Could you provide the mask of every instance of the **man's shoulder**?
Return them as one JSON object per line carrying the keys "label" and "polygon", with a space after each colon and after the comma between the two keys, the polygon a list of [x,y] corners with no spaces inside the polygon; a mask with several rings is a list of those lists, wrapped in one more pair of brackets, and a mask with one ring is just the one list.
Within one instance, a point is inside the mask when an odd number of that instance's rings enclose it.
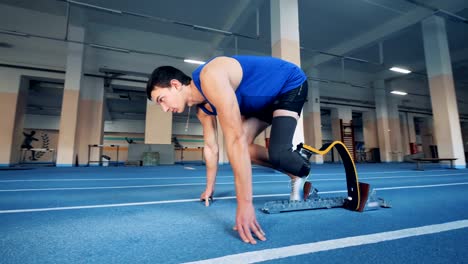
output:
{"label": "man's shoulder", "polygon": [[222,56],[213,59],[205,64],[200,73],[201,75],[206,74],[210,72],[216,74],[223,73],[230,73],[237,72],[241,68],[240,63],[240,62],[232,57]]}

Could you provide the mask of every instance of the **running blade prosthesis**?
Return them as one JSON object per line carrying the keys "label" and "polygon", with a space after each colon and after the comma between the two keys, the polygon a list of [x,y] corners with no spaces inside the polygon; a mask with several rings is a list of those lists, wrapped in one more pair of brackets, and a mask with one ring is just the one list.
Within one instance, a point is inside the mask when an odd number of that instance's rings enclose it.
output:
{"label": "running blade prosthesis", "polygon": [[343,142],[336,141],[332,143],[326,144],[319,150],[313,148],[302,143],[297,146],[296,151],[304,157],[309,160],[313,154],[326,155],[331,149],[335,148],[338,152],[345,168],[346,174],[348,197],[320,197],[317,191],[310,182],[306,182],[304,186],[304,201],[298,201],[283,200],[267,202],[261,210],[266,213],[272,214],[277,213],[295,211],[317,209],[326,209],[339,207],[354,211],[360,212],[379,209],[381,207],[388,208],[391,206],[381,198],[377,198],[375,191],[371,189],[369,184],[358,181],[356,169],[352,157]]}

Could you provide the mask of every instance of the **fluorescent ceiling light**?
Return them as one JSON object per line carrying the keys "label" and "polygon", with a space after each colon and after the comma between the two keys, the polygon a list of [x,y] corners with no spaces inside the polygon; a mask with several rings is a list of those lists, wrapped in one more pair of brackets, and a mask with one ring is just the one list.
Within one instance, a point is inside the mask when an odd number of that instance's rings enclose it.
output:
{"label": "fluorescent ceiling light", "polygon": [[392,71],[397,72],[405,74],[408,74],[412,72],[410,70],[398,67],[393,67],[389,69]]}
{"label": "fluorescent ceiling light", "polygon": [[391,91],[392,94],[401,95],[407,95],[407,93],[406,92],[394,90],[395,91]]}
{"label": "fluorescent ceiling light", "polygon": [[194,60],[188,59],[184,59],[184,62],[189,63],[203,65],[201,64],[205,64],[205,62],[203,61]]}

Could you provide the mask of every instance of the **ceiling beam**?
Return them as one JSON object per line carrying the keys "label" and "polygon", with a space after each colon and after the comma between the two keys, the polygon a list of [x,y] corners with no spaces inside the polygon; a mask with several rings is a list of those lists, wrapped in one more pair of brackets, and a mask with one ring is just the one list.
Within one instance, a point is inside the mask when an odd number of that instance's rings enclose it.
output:
{"label": "ceiling beam", "polygon": [[[240,0],[234,9],[230,11],[230,16],[226,20],[223,27],[226,30],[231,30],[237,24],[239,28],[243,28],[242,27],[247,21],[246,17],[242,18],[241,16],[247,13],[249,9],[254,9],[258,8],[263,1],[255,1],[245,0]],[[214,51],[211,53],[211,57],[216,56],[216,52],[219,48],[220,45],[226,37],[221,35],[216,35],[211,42]],[[234,35],[229,37],[235,37]]]}
{"label": "ceiling beam", "polygon": [[[326,52],[333,54],[344,55],[360,48],[367,47],[372,44],[382,40],[393,34],[419,22],[424,19],[432,15],[434,11],[425,8],[417,7],[415,9],[403,15],[389,21],[365,33],[359,35],[354,38],[330,48]],[[438,0],[431,3],[436,5],[441,9],[443,9],[453,13],[457,13],[467,7],[466,0],[460,0],[446,1]],[[335,58],[335,57],[320,54],[304,62],[304,67],[306,71],[310,71],[312,66],[316,67]]]}

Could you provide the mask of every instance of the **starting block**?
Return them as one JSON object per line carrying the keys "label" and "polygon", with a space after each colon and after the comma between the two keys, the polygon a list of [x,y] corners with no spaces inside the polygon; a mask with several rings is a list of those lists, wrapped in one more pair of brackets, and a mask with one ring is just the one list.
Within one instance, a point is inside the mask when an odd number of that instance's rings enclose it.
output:
{"label": "starting block", "polygon": [[[342,208],[351,209],[349,207],[352,197],[319,197],[317,189],[313,188],[308,198],[303,201],[298,201],[282,200],[266,202],[261,210],[263,213],[273,214],[285,212],[308,210],[321,209]],[[367,211],[376,210],[382,207],[387,208],[391,207],[385,200],[376,196],[375,190],[371,190],[369,195],[368,191],[366,197],[367,201],[361,200],[362,204],[356,211],[360,212]],[[368,184],[360,182],[361,190],[365,189],[369,190]]]}
{"label": "starting block", "polygon": [[345,170],[346,174],[348,197],[320,197],[317,190],[313,188],[310,182],[306,182],[304,189],[305,196],[303,201],[294,201],[284,200],[267,202],[261,210],[265,213],[271,214],[285,212],[318,209],[326,209],[339,207],[360,212],[379,209],[381,207],[389,208],[391,206],[381,198],[377,198],[375,190],[371,190],[369,184],[358,181],[358,178],[354,162],[346,146],[341,141],[336,141],[332,143],[326,144],[319,150],[313,148],[302,143],[298,145],[296,151],[301,154],[304,158],[309,159],[314,154],[324,155],[335,147],[341,157]]}

